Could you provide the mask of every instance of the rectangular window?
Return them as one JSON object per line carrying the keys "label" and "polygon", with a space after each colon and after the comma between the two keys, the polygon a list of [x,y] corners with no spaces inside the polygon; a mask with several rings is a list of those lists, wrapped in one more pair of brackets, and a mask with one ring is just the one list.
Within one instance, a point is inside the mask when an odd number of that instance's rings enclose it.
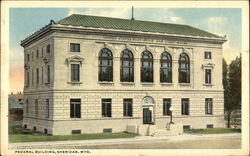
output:
{"label": "rectangular window", "polygon": [[49,99],[46,99],[46,109],[47,115],[46,113],[46,118],[49,118]]}
{"label": "rectangular window", "polygon": [[26,99],[26,117],[28,115],[29,109],[29,101],[30,100]]}
{"label": "rectangular window", "polygon": [[31,72],[32,76],[32,87],[33,85],[33,81],[34,77],[33,79],[34,75],[33,70],[32,68],[32,74]]}
{"label": "rectangular window", "polygon": [[29,71],[27,71],[27,76],[26,74],[27,78],[27,85],[28,87],[30,83],[29,82]]}
{"label": "rectangular window", "polygon": [[213,99],[211,98],[205,98],[205,114],[209,114],[212,115],[213,103]]}
{"label": "rectangular window", "polygon": [[183,125],[183,130],[190,130],[190,125]]}
{"label": "rectangular window", "polygon": [[111,107],[112,99],[102,99],[102,116],[105,117],[111,117],[112,115]]}
{"label": "rectangular window", "polygon": [[211,69],[205,69],[205,83],[207,84],[211,84]]}
{"label": "rectangular window", "polygon": [[39,69],[37,67],[37,76],[36,74],[37,82],[37,86],[39,83]]}
{"label": "rectangular window", "polygon": [[70,52],[80,52],[80,44],[76,43],[70,43]]}
{"label": "rectangular window", "polygon": [[44,55],[44,50],[42,46],[41,51],[41,57],[45,56]]}
{"label": "rectangular window", "polygon": [[49,43],[46,48],[46,52],[49,53],[51,52],[51,47]]}
{"label": "rectangular window", "polygon": [[213,128],[213,124],[207,124],[207,128]]}
{"label": "rectangular window", "polygon": [[183,100],[182,98],[182,115],[189,115],[189,99],[188,98],[184,98]]}
{"label": "rectangular window", "polygon": [[50,65],[47,65],[47,83],[50,83]]}
{"label": "rectangular window", "polygon": [[170,108],[171,106],[171,99],[163,99],[163,115],[167,115],[170,116],[171,114]]}
{"label": "rectangular window", "polygon": [[211,59],[211,52],[207,52],[207,50],[204,54],[204,58],[207,59]]}
{"label": "rectangular window", "polygon": [[27,62],[31,61],[30,60],[30,56],[31,55],[27,54]]}
{"label": "rectangular window", "polygon": [[33,51],[31,54],[32,56],[32,58],[31,58],[33,62]]}
{"label": "rectangular window", "polygon": [[79,64],[71,64],[71,81],[74,82],[79,82],[80,78]]}
{"label": "rectangular window", "polygon": [[132,101],[134,100],[130,99],[123,99],[123,116],[131,116],[132,118],[132,104],[133,102]]}
{"label": "rectangular window", "polygon": [[70,134],[81,134],[81,130],[72,130],[72,133]]}
{"label": "rectangular window", "polygon": [[73,118],[81,118],[81,99],[70,99],[70,117]]}
{"label": "rectangular window", "polygon": [[36,57],[39,58],[39,50],[37,50],[36,53]]}
{"label": "rectangular window", "polygon": [[35,116],[38,117],[38,99],[35,99]]}
{"label": "rectangular window", "polygon": [[42,72],[41,76],[41,80],[42,82],[41,83],[43,84],[43,71],[44,73],[43,69],[44,70],[42,66],[42,71],[40,72]]}

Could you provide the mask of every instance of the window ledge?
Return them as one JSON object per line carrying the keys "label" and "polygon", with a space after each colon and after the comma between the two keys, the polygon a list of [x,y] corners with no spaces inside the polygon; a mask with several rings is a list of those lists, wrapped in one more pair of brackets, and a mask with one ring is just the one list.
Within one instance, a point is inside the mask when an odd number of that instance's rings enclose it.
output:
{"label": "window ledge", "polygon": [[172,83],[160,83],[160,85],[165,85],[170,86],[174,84]]}
{"label": "window ledge", "polygon": [[213,86],[213,84],[203,84],[203,86]]}
{"label": "window ledge", "polygon": [[136,83],[132,82],[119,82],[123,85],[134,85]]}
{"label": "window ledge", "polygon": [[133,116],[123,116],[123,118],[133,118]]}
{"label": "window ledge", "polygon": [[171,117],[171,115],[163,115],[163,117]]}
{"label": "window ledge", "polygon": [[141,82],[141,85],[154,85],[154,83],[152,82]]}
{"label": "window ledge", "polygon": [[191,86],[191,84],[189,83],[179,83],[180,86]]}
{"label": "window ledge", "polygon": [[110,81],[100,81],[97,83],[102,84],[114,84],[114,82]]}
{"label": "window ledge", "polygon": [[82,82],[68,82],[68,84],[82,84]]}

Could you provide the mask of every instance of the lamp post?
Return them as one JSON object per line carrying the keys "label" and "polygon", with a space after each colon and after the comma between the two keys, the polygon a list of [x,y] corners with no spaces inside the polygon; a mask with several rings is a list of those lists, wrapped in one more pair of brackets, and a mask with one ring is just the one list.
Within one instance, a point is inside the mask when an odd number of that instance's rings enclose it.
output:
{"label": "lamp post", "polygon": [[170,116],[170,124],[174,124],[174,122],[172,120],[172,112],[175,110],[173,109],[175,108],[171,107],[169,109],[171,113]]}

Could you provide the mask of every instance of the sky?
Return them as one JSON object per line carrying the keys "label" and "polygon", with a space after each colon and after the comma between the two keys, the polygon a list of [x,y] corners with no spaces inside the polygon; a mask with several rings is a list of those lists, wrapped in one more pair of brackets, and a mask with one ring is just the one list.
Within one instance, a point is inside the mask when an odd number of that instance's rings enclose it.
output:
{"label": "sky", "polygon": [[[241,8],[134,8],[134,16],[135,20],[142,20],[169,23],[182,24],[186,24],[215,34],[221,36],[227,35],[227,41],[223,45],[223,56],[229,64],[231,60],[232,60],[239,56],[242,49],[242,25]],[[49,23],[51,19],[57,21],[75,13],[89,15],[97,15],[111,17],[131,19],[131,6],[126,8],[10,8],[9,13],[9,22],[10,27],[9,31],[10,67],[10,71],[9,75],[10,79],[10,86],[9,90],[14,93],[23,91],[24,75],[24,66],[23,49],[20,45],[21,41],[30,35]]]}

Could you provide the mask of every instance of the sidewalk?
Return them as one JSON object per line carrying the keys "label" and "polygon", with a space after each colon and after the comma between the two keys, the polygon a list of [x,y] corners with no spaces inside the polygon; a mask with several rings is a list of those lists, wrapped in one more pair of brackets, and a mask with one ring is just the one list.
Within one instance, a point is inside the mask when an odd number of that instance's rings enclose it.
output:
{"label": "sidewalk", "polygon": [[119,143],[120,144],[125,143],[136,142],[155,141],[165,141],[172,142],[190,140],[201,140],[205,139],[224,138],[241,138],[241,133],[228,133],[226,134],[203,134],[205,135],[197,134],[183,134],[175,136],[160,136],[156,137],[148,136],[138,136],[134,138],[129,138],[111,139],[107,139],[87,140],[81,140],[61,141],[55,141],[39,142],[35,142],[15,143],[11,143],[10,142],[9,147],[13,149],[18,148],[22,148],[36,146],[53,146],[57,145],[62,146],[68,146],[66,145],[73,146],[82,146],[89,145],[87,146],[96,145],[110,145]]}

